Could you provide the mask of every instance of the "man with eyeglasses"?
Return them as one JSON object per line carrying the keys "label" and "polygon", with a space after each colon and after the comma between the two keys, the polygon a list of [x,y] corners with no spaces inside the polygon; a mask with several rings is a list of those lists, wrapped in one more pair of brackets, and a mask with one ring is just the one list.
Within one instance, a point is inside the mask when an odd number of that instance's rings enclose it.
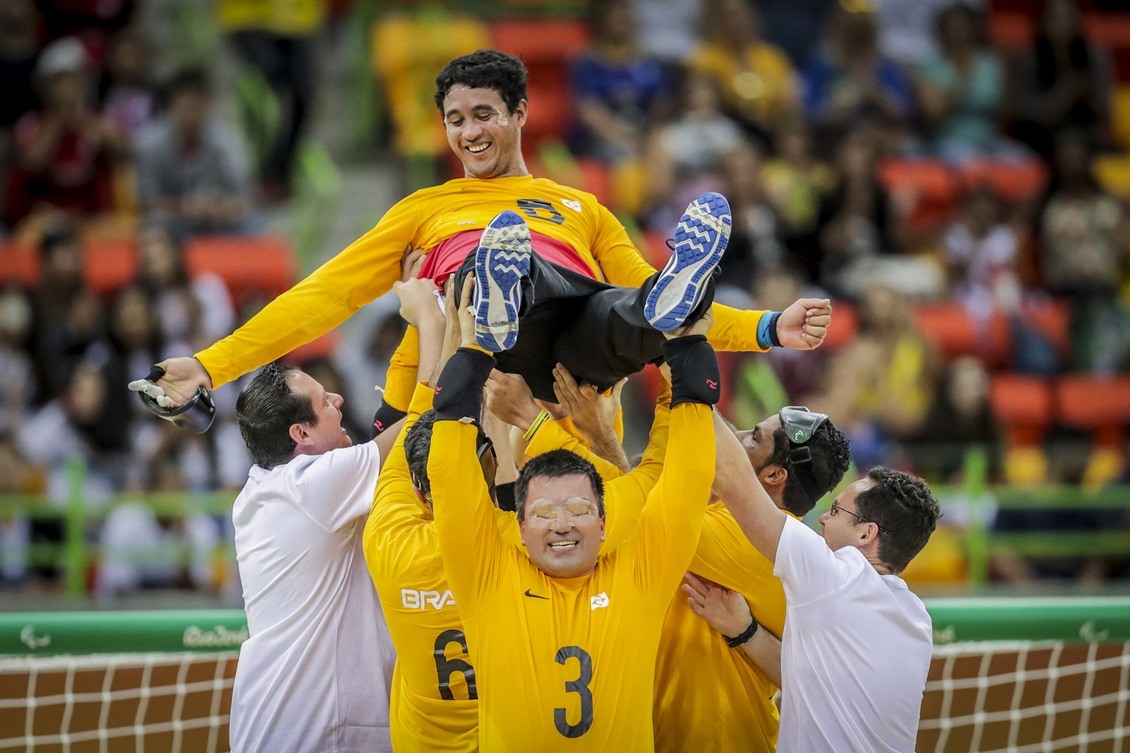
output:
{"label": "man with eyeglasses", "polygon": [[[631,536],[609,553],[600,551],[604,533],[603,484],[593,465],[564,449],[529,461],[516,482],[515,497],[525,553],[502,538],[492,517],[487,489],[473,461],[482,390],[494,359],[475,345],[473,333],[447,365],[437,384],[435,424],[428,467],[441,553],[473,654],[479,701],[479,741],[482,751],[653,751],[651,701],[657,647],[665,611],[694,552],[714,472],[714,430],[711,405],[716,403],[720,381],[716,358],[704,335],[711,321],[708,314],[664,343],[664,354],[672,373],[670,435],[663,470]],[[460,325],[467,334],[473,323]]]}
{"label": "man with eyeglasses", "polygon": [[[784,753],[875,753],[913,753],[916,739],[920,708],[932,651],[932,624],[923,604],[898,575],[928,541],[940,516],[939,506],[924,481],[905,473],[877,466],[839,495],[830,511],[821,516],[824,538],[777,508],[756,483],[755,473],[736,437],[718,437],[718,464],[734,471],[716,479],[716,492],[724,499],[745,536],[771,562],[784,587],[787,605],[785,627],[780,647],[782,708],[778,750]],[[723,607],[724,590],[693,579],[686,588],[692,608],[734,642],[749,643],[754,657],[759,630],[743,601],[730,595]]]}

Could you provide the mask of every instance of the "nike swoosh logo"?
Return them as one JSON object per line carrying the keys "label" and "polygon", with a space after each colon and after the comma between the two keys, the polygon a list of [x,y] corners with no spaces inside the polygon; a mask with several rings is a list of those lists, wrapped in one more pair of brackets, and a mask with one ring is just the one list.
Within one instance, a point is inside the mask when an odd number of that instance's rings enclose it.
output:
{"label": "nike swoosh logo", "polygon": [[530,589],[528,589],[523,593],[527,597],[548,600],[548,597],[539,595],[532,593]]}

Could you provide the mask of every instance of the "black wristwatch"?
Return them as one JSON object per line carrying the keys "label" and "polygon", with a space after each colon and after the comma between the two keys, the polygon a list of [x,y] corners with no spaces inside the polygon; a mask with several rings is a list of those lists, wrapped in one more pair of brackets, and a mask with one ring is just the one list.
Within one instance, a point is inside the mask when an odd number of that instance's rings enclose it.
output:
{"label": "black wristwatch", "polygon": [[751,639],[760,626],[754,618],[748,627],[739,635],[734,637],[727,636],[723,634],[723,638],[726,640],[727,644],[730,648],[735,648],[739,647]]}

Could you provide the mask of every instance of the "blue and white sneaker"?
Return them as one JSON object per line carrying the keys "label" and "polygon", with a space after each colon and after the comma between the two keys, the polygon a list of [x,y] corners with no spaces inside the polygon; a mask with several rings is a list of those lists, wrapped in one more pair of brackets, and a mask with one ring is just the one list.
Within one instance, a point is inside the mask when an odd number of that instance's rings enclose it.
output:
{"label": "blue and white sneaker", "polygon": [[711,276],[721,260],[730,236],[732,221],[729,204],[725,197],[717,193],[707,192],[691,202],[678,223],[672,245],[672,255],[645,301],[644,314],[654,328],[663,332],[671,332],[683,325],[702,299]]}
{"label": "blue and white sneaker", "polygon": [[529,229],[523,219],[515,212],[506,210],[495,217],[485,228],[475,255],[475,272],[476,284],[473,297],[476,340],[481,347],[492,352],[500,352],[512,348],[516,343],[519,328],[518,319],[521,300],[521,280],[529,275],[532,253]]}

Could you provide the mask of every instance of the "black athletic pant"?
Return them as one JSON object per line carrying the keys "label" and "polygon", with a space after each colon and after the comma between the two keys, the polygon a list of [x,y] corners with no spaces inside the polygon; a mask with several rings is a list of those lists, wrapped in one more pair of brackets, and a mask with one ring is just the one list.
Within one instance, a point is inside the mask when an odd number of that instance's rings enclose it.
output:
{"label": "black athletic pant", "polygon": [[[519,334],[514,348],[495,355],[499,371],[522,375],[535,397],[550,402],[557,402],[552,371],[557,362],[562,363],[579,383],[588,383],[604,392],[622,378],[642,370],[646,364],[662,362],[663,334],[652,327],[644,315],[644,303],[660,273],[654,274],[638,288],[625,288],[597,281],[549,262],[533,253],[529,277],[522,281],[522,300],[519,316]],[[687,321],[693,322],[712,304],[714,284],[708,280],[706,294]],[[457,272],[458,290],[467,274],[475,269],[473,250]]]}

